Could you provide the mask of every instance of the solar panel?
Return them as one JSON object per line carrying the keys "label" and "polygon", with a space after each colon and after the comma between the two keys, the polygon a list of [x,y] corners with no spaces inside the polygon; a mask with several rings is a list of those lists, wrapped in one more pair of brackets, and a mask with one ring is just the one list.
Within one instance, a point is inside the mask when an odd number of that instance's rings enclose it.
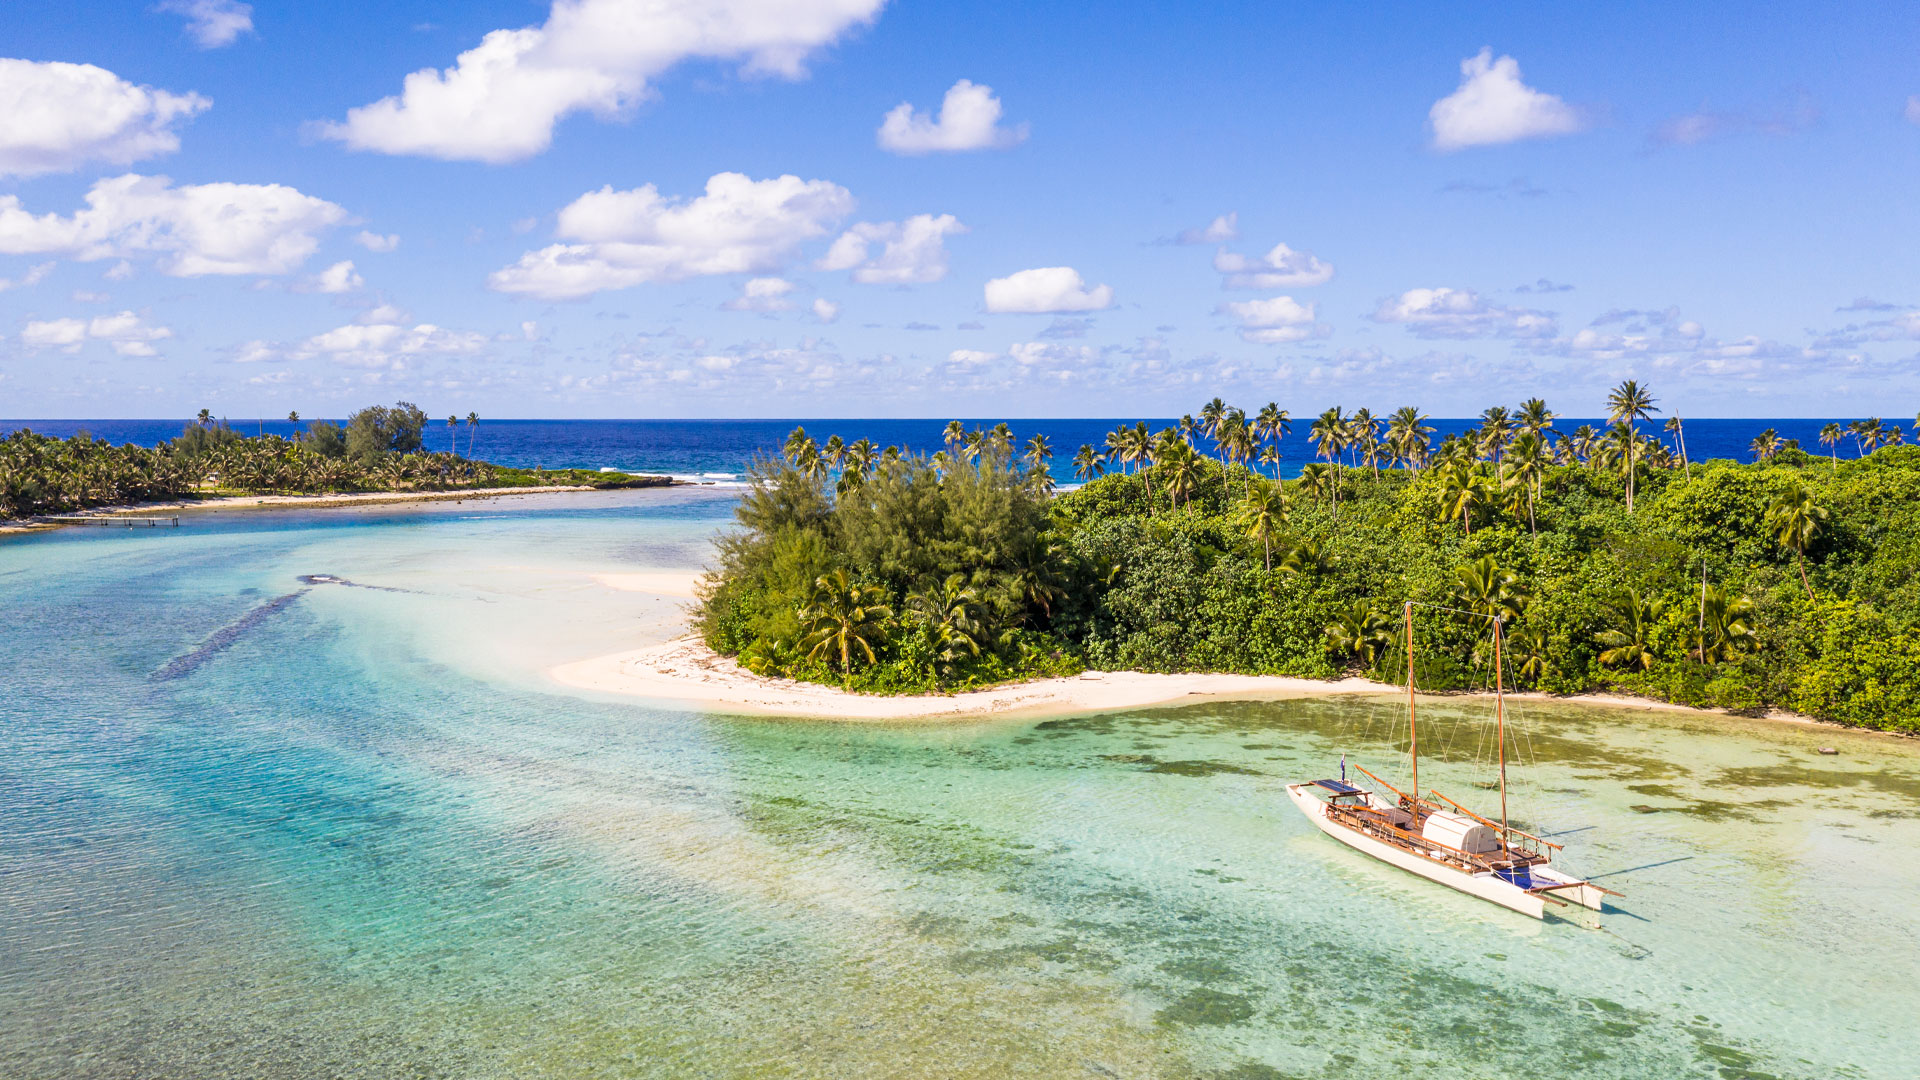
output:
{"label": "solar panel", "polygon": [[1343,781],[1330,779],[1315,780],[1317,785],[1330,790],[1338,794],[1361,794],[1364,790]]}

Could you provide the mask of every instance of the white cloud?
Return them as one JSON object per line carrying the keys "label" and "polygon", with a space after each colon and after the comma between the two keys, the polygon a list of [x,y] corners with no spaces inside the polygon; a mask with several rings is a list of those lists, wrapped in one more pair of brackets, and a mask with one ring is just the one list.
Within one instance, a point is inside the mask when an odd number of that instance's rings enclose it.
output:
{"label": "white cloud", "polygon": [[1111,306],[1113,290],[1105,283],[1088,290],[1079,272],[1070,267],[1051,267],[1024,270],[1003,278],[989,280],[985,286],[985,308],[992,313],[1047,313],[1101,310]]}
{"label": "white cloud", "polygon": [[0,175],[26,176],[71,171],[92,160],[122,166],[179,149],[175,126],[210,106],[210,100],[193,93],[181,95],[129,83],[113,73],[93,65],[0,58]]}
{"label": "white cloud", "polygon": [[812,304],[811,309],[815,317],[822,323],[832,323],[836,321],[840,312],[839,305],[824,298],[816,298]]}
{"label": "white cloud", "polygon": [[[908,284],[936,282],[944,278],[948,271],[948,256],[944,246],[944,237],[968,231],[951,215],[920,214],[901,222],[857,223],[837,238],[825,256],[815,265],[824,270],[852,270],[853,281],[868,284]],[[879,254],[869,258],[869,246],[874,243],[884,244]]]}
{"label": "white cloud", "polygon": [[355,242],[369,251],[379,253],[391,252],[399,246],[400,238],[397,234],[389,234],[383,235],[363,230],[354,237]]}
{"label": "white cloud", "polygon": [[786,297],[794,288],[792,283],[777,277],[760,277],[750,279],[743,284],[741,295],[726,302],[721,306],[728,310],[768,313],[791,309],[793,305]]}
{"label": "white cloud", "polygon": [[47,277],[55,267],[54,263],[48,262],[33,266],[17,281],[0,277],[0,293],[15,288],[32,287]]}
{"label": "white cloud", "polygon": [[324,356],[346,366],[371,368],[395,366],[410,358],[428,355],[468,354],[478,351],[488,342],[483,333],[450,330],[426,323],[406,327],[400,320],[405,316],[389,307],[383,307],[370,312],[359,321],[311,337],[289,355],[295,359]]}
{"label": "white cloud", "polygon": [[28,322],[20,336],[23,344],[32,349],[56,348],[74,354],[90,339],[107,342],[117,355],[128,357],[151,357],[158,354],[152,343],[173,336],[169,327],[151,325],[133,311],[124,311],[115,315],[94,317],[91,321],[73,318]]}
{"label": "white cloud", "polygon": [[885,0],[588,0],[555,0],[544,26],[492,31],[445,70],[423,69],[405,77],[401,93],[349,111],[345,121],[319,124],[319,133],[357,150],[501,163],[522,160],[548,148],[557,121],[584,109],[613,119],[650,95],[650,81],[686,59],[740,60],[747,74],[800,78],[809,54],[873,19]]}
{"label": "white cloud", "polygon": [[704,194],[691,200],[665,200],[653,185],[616,193],[610,186],[584,195],[559,212],[557,234],[576,243],[555,245],[523,255],[519,261],[489,276],[489,286],[497,291],[555,299],[580,298],[599,291],[705,275],[766,272],[781,269],[801,243],[823,235],[852,209],[854,199],[847,190],[824,180],[805,181],[791,174],[758,182],[738,173],[719,173],[710,178]]}
{"label": "white cloud", "polygon": [[220,48],[233,43],[241,34],[253,31],[250,5],[233,0],[163,0],[156,10],[184,16],[188,20],[186,30],[202,49]]}
{"label": "white cloud", "polygon": [[998,359],[1002,354],[978,350],[966,349],[957,349],[950,352],[948,358],[948,363],[959,367],[979,367]]}
{"label": "white cloud", "polygon": [[1218,309],[1235,317],[1240,325],[1240,336],[1246,341],[1263,344],[1276,344],[1300,341],[1315,337],[1323,337],[1330,333],[1329,327],[1316,321],[1316,304],[1300,304],[1291,297],[1282,295],[1268,299],[1226,303]]}
{"label": "white cloud", "polygon": [[887,113],[877,133],[878,146],[895,153],[914,155],[936,152],[953,152],[1013,147],[1027,138],[1027,126],[1022,124],[1015,128],[1000,128],[1002,105],[988,86],[961,79],[947,91],[937,118],[916,111],[910,103],[903,102]]}
{"label": "white cloud", "polygon": [[1216,252],[1213,262],[1214,269],[1224,275],[1222,287],[1257,289],[1285,288],[1320,285],[1331,279],[1334,272],[1333,267],[1310,253],[1295,251],[1282,242],[1261,257],[1249,257],[1221,249]]}
{"label": "white cloud", "polygon": [[1489,47],[1479,53],[1461,62],[1462,80],[1454,93],[1435,102],[1429,113],[1435,149],[1448,152],[1474,146],[1502,144],[1532,138],[1571,134],[1587,126],[1580,112],[1557,97],[1524,85],[1517,61],[1507,55],[1495,60]]}
{"label": "white cloud", "polygon": [[87,207],[66,218],[53,213],[35,217],[21,208],[18,196],[0,196],[0,254],[57,254],[84,261],[154,255],[165,274],[187,277],[211,274],[282,274],[297,268],[318,246],[317,234],[347,216],[341,207],[285,186],[219,183],[173,187],[167,177],[132,174],[96,182],[86,196]]}
{"label": "white cloud", "polygon": [[1412,289],[1383,301],[1373,317],[1378,322],[1403,324],[1418,337],[1463,339],[1484,337],[1551,338],[1557,329],[1553,316],[1543,312],[1507,307],[1491,303],[1472,290],[1441,287]]}
{"label": "white cloud", "polygon": [[361,288],[364,283],[360,275],[355,272],[354,263],[350,260],[335,263],[316,276],[314,287],[316,291],[327,294],[337,294],[355,291]]}
{"label": "white cloud", "polygon": [[1908,97],[1904,110],[1904,116],[1906,120],[1920,126],[1920,95]]}
{"label": "white cloud", "polygon": [[1181,231],[1175,238],[1175,243],[1181,245],[1213,244],[1230,242],[1238,237],[1237,212],[1230,212],[1217,217],[1204,228],[1196,229],[1191,228]]}
{"label": "white cloud", "polygon": [[260,339],[255,339],[241,344],[235,351],[233,362],[240,364],[261,362],[278,358],[281,351],[271,343]]}

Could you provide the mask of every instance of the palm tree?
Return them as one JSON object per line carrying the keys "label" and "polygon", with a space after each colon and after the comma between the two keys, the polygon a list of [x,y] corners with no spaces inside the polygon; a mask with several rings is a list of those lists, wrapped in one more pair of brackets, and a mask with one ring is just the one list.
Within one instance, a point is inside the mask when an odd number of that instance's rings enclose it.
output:
{"label": "palm tree", "polygon": [[290,411],[288,415],[288,420],[290,424],[298,424],[300,418],[297,411]]}
{"label": "palm tree", "polygon": [[842,494],[862,488],[876,463],[879,448],[867,438],[861,438],[846,448],[842,454],[843,468],[837,491]]}
{"label": "palm tree", "polygon": [[1516,415],[1515,420],[1520,431],[1529,431],[1543,436],[1552,428],[1557,415],[1550,410],[1544,400],[1536,397],[1522,402]]}
{"label": "palm tree", "polygon": [[1348,423],[1348,442],[1359,449],[1362,462],[1371,468],[1375,479],[1379,476],[1378,455],[1380,446],[1379,423],[1367,408],[1361,407],[1353,414]]}
{"label": "palm tree", "polygon": [[1204,405],[1201,410],[1200,416],[1202,432],[1210,438],[1214,437],[1225,414],[1227,407],[1224,401],[1220,397],[1215,397]]}
{"label": "palm tree", "polygon": [[1531,599],[1520,585],[1517,573],[1498,565],[1493,556],[1489,555],[1456,568],[1455,576],[1456,584],[1453,599],[1466,611],[1481,618],[1510,620],[1519,617]]}
{"label": "palm tree", "polygon": [[980,655],[983,643],[990,641],[990,634],[981,613],[982,607],[978,591],[967,584],[965,574],[955,573],[947,577],[938,590],[912,593],[908,598],[908,607],[917,620],[928,628],[936,649],[935,660],[947,674],[962,655],[976,657]]}
{"label": "palm tree", "polygon": [[1811,592],[1805,568],[1805,553],[1822,532],[1830,516],[1828,511],[1814,501],[1814,492],[1796,479],[1771,502],[1766,514],[1766,527],[1777,542],[1794,552],[1804,591],[1810,599]]}
{"label": "palm tree", "polygon": [[1372,668],[1383,654],[1392,647],[1394,623],[1365,600],[1356,600],[1338,614],[1335,622],[1325,627],[1324,634],[1333,651],[1359,659],[1366,667]]}
{"label": "palm tree", "polygon": [[1542,437],[1536,430],[1526,429],[1517,434],[1509,448],[1508,455],[1513,470],[1512,482],[1524,488],[1530,532],[1537,538],[1537,526],[1535,518],[1535,505],[1540,486],[1546,472],[1547,452]]}
{"label": "palm tree", "polygon": [[1527,626],[1516,630],[1505,638],[1513,662],[1511,669],[1517,686],[1535,686],[1545,673],[1549,654],[1547,632],[1543,627]]}
{"label": "palm tree", "polygon": [[457,430],[458,418],[450,414],[446,421],[450,434],[450,453],[457,454]]}
{"label": "palm tree", "polygon": [[1262,543],[1265,556],[1265,567],[1269,572],[1273,568],[1272,543],[1275,536],[1286,527],[1289,508],[1287,496],[1278,484],[1264,480],[1257,480],[1243,498],[1236,516],[1237,523],[1245,527],[1249,537]]}
{"label": "palm tree", "polygon": [[966,438],[966,429],[960,420],[950,420],[943,430],[943,438],[946,448],[950,451]]}
{"label": "palm tree", "polygon": [[1605,603],[1614,625],[1597,635],[1597,642],[1604,647],[1599,656],[1602,664],[1650,669],[1655,659],[1652,643],[1654,629],[1665,611],[1665,602],[1655,597],[1643,597],[1636,589],[1623,587]]}
{"label": "palm tree", "polygon": [[1460,519],[1466,535],[1470,537],[1472,518],[1491,501],[1490,485],[1474,467],[1464,462],[1452,462],[1447,465],[1441,475],[1441,520]]}
{"label": "palm tree", "polygon": [[846,445],[840,435],[834,434],[829,437],[821,449],[821,455],[828,465],[835,468],[840,467],[844,458]]}
{"label": "palm tree", "polygon": [[1035,434],[1028,439],[1025,445],[1024,458],[1033,469],[1040,469],[1052,456],[1050,442],[1045,434]]}
{"label": "palm tree", "polygon": [[1269,402],[1259,412],[1254,420],[1258,436],[1262,439],[1277,443],[1291,432],[1291,414],[1286,410],[1278,408],[1277,403]]}
{"label": "palm tree", "polygon": [[1328,492],[1330,485],[1328,466],[1316,462],[1303,466],[1296,482],[1302,494],[1307,497],[1314,498],[1325,496]]}
{"label": "palm tree", "polygon": [[1821,444],[1829,449],[1833,468],[1837,471],[1837,444],[1845,436],[1845,431],[1839,423],[1828,423],[1819,431],[1818,440]]}
{"label": "palm tree", "polygon": [[1318,543],[1305,537],[1290,536],[1282,538],[1280,545],[1280,555],[1273,568],[1283,573],[1294,575],[1316,574],[1327,568],[1329,561]]}
{"label": "palm tree", "polygon": [[1170,509],[1177,503],[1184,500],[1190,509],[1191,495],[1197,485],[1199,476],[1199,453],[1176,437],[1164,441],[1160,453],[1160,462],[1166,466],[1166,488],[1170,502]]}
{"label": "palm tree", "polygon": [[474,440],[477,433],[477,427],[480,419],[476,412],[470,411],[466,418],[466,422],[469,432],[469,459],[473,457]]}
{"label": "palm tree", "polygon": [[1310,426],[1309,439],[1315,444],[1317,454],[1329,461],[1334,513],[1338,517],[1338,480],[1339,456],[1345,445],[1347,437],[1347,421],[1340,407],[1335,406],[1322,413]]}
{"label": "palm tree", "polygon": [[1260,451],[1259,460],[1261,465],[1271,467],[1273,471],[1273,477],[1277,483],[1280,479],[1279,464],[1281,460],[1281,454],[1276,446],[1268,445]]}
{"label": "palm tree", "polygon": [[1675,436],[1686,479],[1690,480],[1690,465],[1685,446],[1683,425],[1682,418],[1676,414],[1668,418],[1665,423],[1665,430]]}
{"label": "palm tree", "polygon": [[1176,429],[1181,440],[1191,445],[1199,429],[1198,425],[1191,414],[1183,414],[1176,423]]}
{"label": "palm tree", "polygon": [[1475,444],[1480,455],[1493,461],[1496,466],[1496,478],[1504,482],[1504,450],[1510,438],[1515,425],[1510,413],[1505,407],[1495,406],[1484,410],[1481,416],[1482,425]]}
{"label": "palm tree", "polygon": [[1849,428],[1855,436],[1862,456],[1868,456],[1881,444],[1885,434],[1881,419],[1874,417],[1852,423]]}
{"label": "palm tree", "polygon": [[1699,663],[1719,663],[1735,659],[1758,645],[1758,640],[1752,621],[1756,609],[1753,601],[1743,596],[1730,596],[1719,586],[1703,589],[1699,627],[1690,635]]}
{"label": "palm tree", "polygon": [[844,679],[850,677],[852,657],[859,653],[870,665],[876,661],[873,643],[883,638],[885,625],[894,616],[891,607],[884,603],[885,595],[879,588],[851,582],[845,570],[840,569],[816,579],[812,596],[797,613],[803,628],[802,646],[808,659],[832,658],[837,655]]}
{"label": "palm tree", "polygon": [[1774,428],[1768,428],[1755,437],[1749,446],[1757,461],[1764,462],[1768,461],[1781,449],[1781,442]]}
{"label": "palm tree", "polygon": [[1424,424],[1428,417],[1422,415],[1415,406],[1403,406],[1395,411],[1388,421],[1387,438],[1396,456],[1404,463],[1417,471],[1423,462],[1430,445],[1428,437],[1435,429]]}
{"label": "palm tree", "polygon": [[1626,441],[1627,507],[1630,514],[1634,511],[1635,477],[1635,456],[1637,433],[1633,426],[1638,420],[1649,419],[1651,414],[1658,411],[1648,389],[1641,387],[1635,379],[1624,381],[1609,394],[1607,401],[1609,418],[1617,424],[1625,424],[1633,436]]}
{"label": "palm tree", "polygon": [[783,445],[783,455],[791,462],[798,464],[800,458],[806,450],[814,447],[813,440],[808,436],[803,427],[797,426],[786,439]]}
{"label": "palm tree", "polygon": [[1083,444],[1075,456],[1074,465],[1076,477],[1084,482],[1088,482],[1104,473],[1105,457],[1090,444]]}
{"label": "palm tree", "polygon": [[210,410],[203,408],[197,413],[196,422],[198,426],[205,427],[210,426],[211,422],[211,415]]}

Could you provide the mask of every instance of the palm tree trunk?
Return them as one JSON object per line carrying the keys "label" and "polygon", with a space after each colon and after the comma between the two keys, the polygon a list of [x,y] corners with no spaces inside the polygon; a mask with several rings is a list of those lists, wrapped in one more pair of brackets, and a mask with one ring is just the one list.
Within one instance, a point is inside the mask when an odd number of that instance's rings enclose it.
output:
{"label": "palm tree trunk", "polygon": [[1804,564],[1804,553],[1800,549],[1796,549],[1796,555],[1799,573],[1803,583],[1803,589],[1808,599],[1811,599],[1811,592]]}

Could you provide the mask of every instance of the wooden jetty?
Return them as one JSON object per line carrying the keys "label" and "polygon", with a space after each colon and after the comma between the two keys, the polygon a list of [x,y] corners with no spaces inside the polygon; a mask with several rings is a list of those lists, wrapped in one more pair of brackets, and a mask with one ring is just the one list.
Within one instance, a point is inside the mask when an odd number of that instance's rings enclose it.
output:
{"label": "wooden jetty", "polygon": [[39,521],[51,524],[108,527],[140,528],[179,527],[179,516],[131,515],[112,515],[86,516],[72,515],[68,516],[44,516]]}

